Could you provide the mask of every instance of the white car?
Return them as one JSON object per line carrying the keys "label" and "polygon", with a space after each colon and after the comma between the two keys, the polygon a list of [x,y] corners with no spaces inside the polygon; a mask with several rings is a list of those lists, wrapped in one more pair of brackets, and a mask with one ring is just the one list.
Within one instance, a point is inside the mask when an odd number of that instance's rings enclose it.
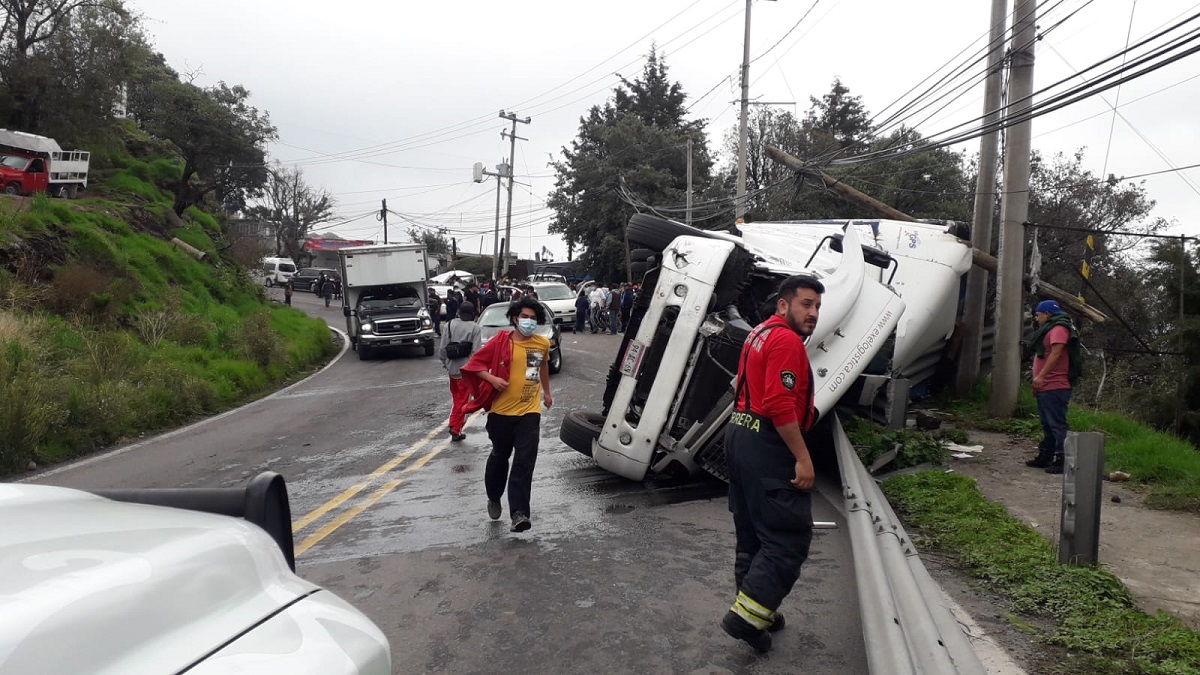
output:
{"label": "white car", "polygon": [[551,308],[557,318],[561,320],[561,328],[565,330],[569,329],[573,331],[576,318],[576,293],[569,288],[566,284],[554,282],[535,282],[529,284],[537,294],[539,300]]}
{"label": "white car", "polygon": [[[390,675],[390,649],[386,637],[369,619],[337,596],[293,574],[283,550],[291,551],[290,513],[286,504],[256,508],[246,499],[246,508],[278,523],[275,540],[259,525],[224,515],[114,500],[83,491],[51,486],[0,483],[0,620],[0,673],[49,675],[87,673],[215,675],[229,673],[306,673],[326,675]],[[129,492],[167,494],[240,493],[234,490],[163,490]]]}

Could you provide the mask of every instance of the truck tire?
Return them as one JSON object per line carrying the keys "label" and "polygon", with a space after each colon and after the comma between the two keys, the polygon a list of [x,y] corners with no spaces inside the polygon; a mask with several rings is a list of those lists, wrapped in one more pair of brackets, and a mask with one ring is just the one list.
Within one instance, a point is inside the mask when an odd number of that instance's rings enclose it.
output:
{"label": "truck tire", "polygon": [[665,250],[676,237],[686,235],[705,237],[710,237],[706,231],[678,222],[655,216],[640,213],[632,216],[627,224],[627,234],[630,241],[639,245],[639,251],[650,250],[653,255]]}
{"label": "truck tire", "polygon": [[65,189],[65,197],[68,199],[76,199],[78,194],[79,186],[74,184],[68,185]]}
{"label": "truck tire", "polygon": [[365,344],[357,344],[357,350],[360,361],[364,361],[369,360],[371,356],[371,349]]}
{"label": "truck tire", "polygon": [[435,345],[432,341],[424,343],[423,347],[425,356],[433,356],[435,352]]}
{"label": "truck tire", "polygon": [[587,456],[592,456],[592,441],[599,437],[604,423],[604,417],[596,413],[575,410],[570,412],[564,417],[560,427],[560,440],[573,449]]}
{"label": "truck tire", "polygon": [[11,182],[4,186],[3,193],[10,195],[20,195],[20,188],[19,184],[15,182]]}

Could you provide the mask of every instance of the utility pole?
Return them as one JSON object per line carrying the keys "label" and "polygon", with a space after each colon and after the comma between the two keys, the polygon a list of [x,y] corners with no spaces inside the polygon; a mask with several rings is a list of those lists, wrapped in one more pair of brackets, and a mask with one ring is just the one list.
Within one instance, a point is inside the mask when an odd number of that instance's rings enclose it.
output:
{"label": "utility pole", "polygon": [[737,220],[743,220],[746,209],[744,198],[746,191],[746,174],[748,131],[748,111],[750,43],[751,17],[752,0],[746,0],[743,59],[741,67],[741,85],[737,181],[736,186],[735,215]]}
{"label": "utility pole", "polygon": [[[1001,209],[1001,230],[997,279],[998,295],[993,380],[988,413],[994,417],[1011,417],[1015,409],[1020,385],[1020,340],[1023,323],[1024,226],[1028,213],[1031,136],[1031,122],[1029,118],[1008,127],[1004,168],[1005,178]],[[1036,0],[1016,0],[1011,48],[1009,103],[1006,112],[1006,119],[1018,118],[1032,107],[1034,51],[1036,40]]]}
{"label": "utility pole", "polygon": [[[995,129],[981,137],[979,170],[974,206],[972,233],[972,244],[975,249],[990,253],[996,177],[998,162],[999,130],[995,128],[1000,119],[1000,107],[1003,79],[1003,58],[1008,0],[992,0],[990,34],[984,97],[984,126]],[[960,396],[966,394],[974,385],[979,375],[986,296],[989,274],[987,270],[973,265],[968,274],[968,282],[964,308],[963,340],[956,377],[956,391]]]}
{"label": "utility pole", "polygon": [[382,199],[382,205],[380,215],[383,225],[383,243],[388,244],[388,224],[387,220],[388,212],[386,201],[386,199]]}
{"label": "utility pole", "polygon": [[[511,242],[512,199],[514,178],[511,163],[507,174],[509,178],[508,189],[508,199],[507,214],[503,252],[503,263],[502,273],[506,274],[508,269],[509,255],[509,250]],[[532,118],[526,117],[520,120],[515,113],[511,113],[501,110],[499,116],[512,122],[512,132],[501,131],[501,137],[510,139],[510,162],[515,162],[515,141],[528,139],[516,136],[516,123],[530,124]],[[495,278],[499,278],[498,274]]]}
{"label": "utility pole", "polygon": [[[486,171],[480,161],[474,165],[473,176],[474,182],[481,183],[484,176],[495,176],[497,180],[496,201],[496,209],[493,256],[492,279],[500,279],[498,274],[500,241],[499,235],[501,190],[504,176],[511,177],[511,166],[503,161],[496,166],[497,172]],[[481,237],[480,247],[482,251],[483,241]]]}
{"label": "utility pole", "polygon": [[693,197],[692,193],[693,177],[692,149],[693,143],[692,138],[687,138],[687,156],[686,167],[687,180],[686,203],[686,213],[685,222],[690,225],[692,222],[692,209]]}

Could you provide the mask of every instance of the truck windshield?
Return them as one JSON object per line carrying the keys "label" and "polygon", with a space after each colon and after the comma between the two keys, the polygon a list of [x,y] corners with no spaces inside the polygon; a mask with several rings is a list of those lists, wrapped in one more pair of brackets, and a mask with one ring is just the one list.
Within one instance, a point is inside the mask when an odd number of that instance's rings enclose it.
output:
{"label": "truck windshield", "polygon": [[360,296],[358,305],[360,309],[369,310],[379,310],[389,308],[410,308],[423,306],[423,302],[416,290],[410,287],[398,286],[384,286],[369,289]]}
{"label": "truck windshield", "polygon": [[11,169],[24,170],[30,159],[24,157],[9,155],[0,155],[0,165]]}

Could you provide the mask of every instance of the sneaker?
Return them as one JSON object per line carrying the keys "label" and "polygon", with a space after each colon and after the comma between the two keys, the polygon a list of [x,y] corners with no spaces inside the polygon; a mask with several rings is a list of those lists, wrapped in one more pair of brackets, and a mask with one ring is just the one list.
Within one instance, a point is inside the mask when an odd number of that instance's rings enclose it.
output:
{"label": "sneaker", "polygon": [[730,637],[744,641],[760,653],[765,653],[771,649],[772,641],[770,633],[765,630],[756,629],[740,617],[732,610],[728,610],[720,623],[722,628]]}
{"label": "sneaker", "polygon": [[1034,468],[1044,468],[1049,467],[1053,463],[1051,458],[1040,456],[1036,458],[1025,462],[1026,466]]}
{"label": "sneaker", "polygon": [[1045,472],[1049,474],[1060,474],[1064,473],[1064,463],[1062,458],[1058,458],[1046,466]]}
{"label": "sneaker", "polygon": [[451,430],[450,434],[452,442],[459,442],[464,441],[466,437],[465,433],[460,433],[462,432],[456,433]]}
{"label": "sneaker", "polygon": [[515,513],[512,518],[512,525],[509,531],[516,532],[521,532],[529,530],[531,527],[531,523],[529,517],[523,513]]}
{"label": "sneaker", "polygon": [[489,500],[487,504],[487,509],[489,517],[493,520],[498,520],[502,514],[502,507],[500,503],[496,501]]}

